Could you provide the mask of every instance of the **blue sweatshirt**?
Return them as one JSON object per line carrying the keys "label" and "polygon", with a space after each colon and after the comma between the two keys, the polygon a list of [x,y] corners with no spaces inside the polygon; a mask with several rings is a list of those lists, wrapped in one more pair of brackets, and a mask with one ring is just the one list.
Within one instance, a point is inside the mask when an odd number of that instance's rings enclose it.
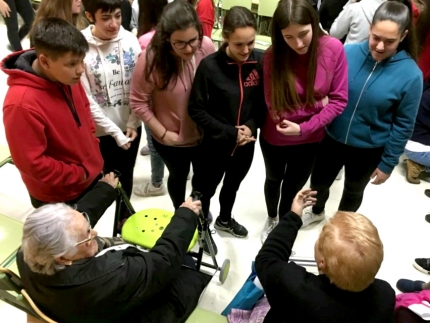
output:
{"label": "blue sweatshirt", "polygon": [[369,45],[367,41],[361,43],[345,45],[345,50],[348,62],[348,77],[349,81],[348,104],[342,114],[335,119],[327,128],[328,134],[334,139],[347,145],[362,148],[369,148],[384,147],[384,152],[378,167],[382,172],[390,174],[396,165],[413,130],[415,119],[419,105],[423,87],[422,73],[413,59],[403,50],[397,52],[394,56],[379,63],[373,59],[369,50]]}

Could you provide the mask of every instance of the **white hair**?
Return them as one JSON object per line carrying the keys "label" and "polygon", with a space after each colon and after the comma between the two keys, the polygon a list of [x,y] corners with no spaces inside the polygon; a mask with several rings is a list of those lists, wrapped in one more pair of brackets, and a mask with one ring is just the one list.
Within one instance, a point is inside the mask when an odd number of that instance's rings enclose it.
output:
{"label": "white hair", "polygon": [[42,206],[30,214],[24,223],[22,245],[22,249],[25,261],[32,271],[41,274],[52,275],[57,271],[64,269],[66,267],[56,262],[55,258],[67,255],[72,255],[76,253],[77,234],[69,229],[75,216],[73,208],[61,203],[55,203]]}

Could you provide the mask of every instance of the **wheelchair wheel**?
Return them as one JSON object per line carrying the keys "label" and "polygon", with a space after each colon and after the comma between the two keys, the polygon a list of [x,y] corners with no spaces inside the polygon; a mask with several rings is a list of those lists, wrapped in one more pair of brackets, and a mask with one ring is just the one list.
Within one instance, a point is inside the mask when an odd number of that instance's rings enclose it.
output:
{"label": "wheelchair wheel", "polygon": [[230,266],[230,261],[229,259],[225,259],[221,267],[219,277],[219,281],[223,284],[227,278],[229,272]]}

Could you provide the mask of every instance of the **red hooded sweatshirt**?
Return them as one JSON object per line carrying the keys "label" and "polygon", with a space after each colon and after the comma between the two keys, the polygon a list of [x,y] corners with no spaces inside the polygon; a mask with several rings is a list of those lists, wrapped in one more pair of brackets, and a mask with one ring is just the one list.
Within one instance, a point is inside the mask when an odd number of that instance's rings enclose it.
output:
{"label": "red hooded sweatshirt", "polygon": [[202,26],[204,36],[206,36],[210,38],[212,37],[212,31],[214,23],[215,17],[215,13],[214,9],[213,0],[199,0],[197,6],[196,11]]}
{"label": "red hooded sweatshirt", "polygon": [[13,161],[20,172],[23,180],[31,196],[43,202],[65,202],[75,199],[84,192],[102,171],[103,161],[99,147],[99,141],[94,136],[95,126],[91,116],[88,99],[81,84],[70,86],[52,82],[38,76],[32,68],[32,64],[36,57],[34,50],[12,53],[1,62],[1,69],[9,76],[7,82],[9,87],[3,104],[3,117],[6,136]]}

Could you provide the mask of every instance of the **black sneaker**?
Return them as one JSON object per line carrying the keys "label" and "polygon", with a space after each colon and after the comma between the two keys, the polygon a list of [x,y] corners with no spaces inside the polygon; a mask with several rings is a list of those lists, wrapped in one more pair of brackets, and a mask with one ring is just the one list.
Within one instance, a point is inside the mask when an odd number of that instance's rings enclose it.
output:
{"label": "black sneaker", "polygon": [[425,273],[426,274],[430,274],[430,258],[416,258],[413,264],[414,267],[421,272]]}
{"label": "black sneaker", "polygon": [[215,222],[214,227],[218,230],[227,232],[231,234],[236,237],[243,238],[247,237],[248,233],[247,229],[241,225],[234,219],[233,218],[227,223],[223,223],[221,220],[220,216],[218,216]]}
{"label": "black sneaker", "polygon": [[209,236],[206,235],[206,239],[203,248],[204,253],[210,256],[210,253],[209,248],[206,242],[208,238],[210,240],[212,244],[215,255],[216,256],[218,252],[217,246],[216,246],[215,242],[212,237],[212,232],[209,232]]}

